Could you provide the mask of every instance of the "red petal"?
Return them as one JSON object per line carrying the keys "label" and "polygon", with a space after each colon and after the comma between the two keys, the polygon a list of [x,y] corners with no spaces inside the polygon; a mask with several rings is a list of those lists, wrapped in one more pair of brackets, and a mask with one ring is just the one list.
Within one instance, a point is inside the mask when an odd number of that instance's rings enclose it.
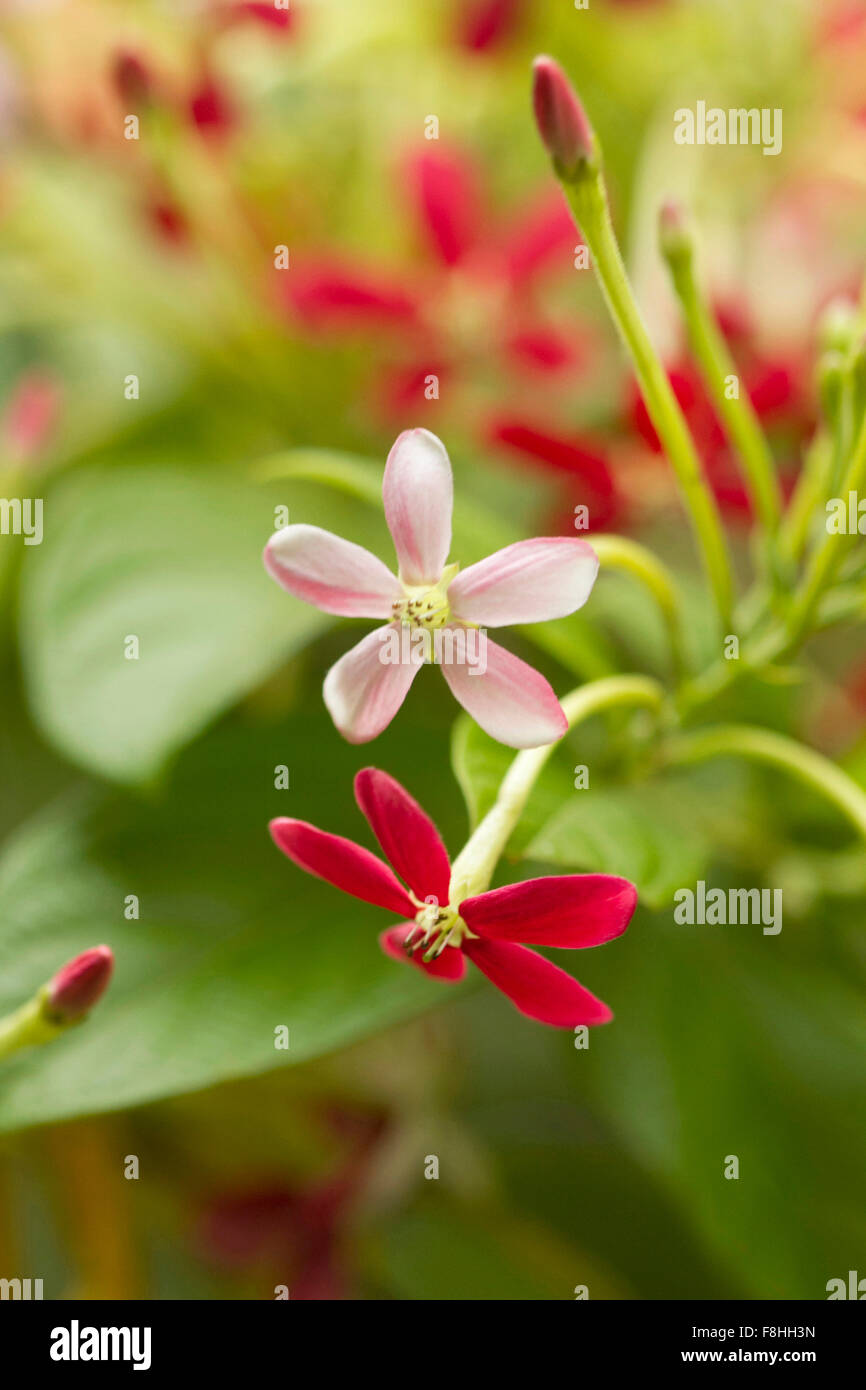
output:
{"label": "red petal", "polygon": [[450,870],[448,854],[435,826],[420,806],[398,782],[386,773],[374,768],[365,768],[357,774],[354,786],[357,803],[368,821],[385,855],[400,876],[420,899],[435,899],[438,906],[448,905]]}
{"label": "red petal", "polygon": [[569,270],[573,268],[574,248],[583,242],[580,233],[574,224],[563,193],[559,189],[533,204],[511,230],[507,237],[503,250],[508,274],[513,283],[522,284],[543,268]]}
{"label": "red petal", "polygon": [[459,12],[457,34],[458,42],[465,48],[476,53],[497,48],[515,35],[522,15],[524,0],[475,0]]}
{"label": "red petal", "polygon": [[414,298],[400,286],[388,282],[373,273],[364,273],[336,264],[300,268],[288,289],[289,302],[308,327],[323,330],[378,327],[402,327],[414,321],[416,309]]}
{"label": "red petal", "polygon": [[582,367],[586,359],[582,347],[551,326],[538,325],[522,328],[513,333],[504,345],[506,352],[514,358],[517,365],[545,371],[559,371],[568,366],[575,368]]}
{"label": "red petal", "polygon": [[384,931],[379,937],[379,943],[384,953],[394,959],[406,963],[413,964],[432,977],[451,982],[458,982],[465,974],[465,961],[461,950],[450,946],[446,947],[441,955],[427,963],[422,960],[422,946],[411,956],[405,951],[403,943],[409,931],[416,928],[415,922],[407,922]]}
{"label": "red petal", "polygon": [[540,1022],[559,1027],[602,1024],[609,1021],[613,1016],[608,1007],[577,982],[573,977],[534,952],[522,946],[478,939],[464,941],[463,951],[492,983],[505,994],[521,1012]]}
{"label": "red petal", "polygon": [[278,818],[270,822],[270,831],[275,843],[294,863],[307,872],[360,899],[404,916],[415,912],[412,901],[389,867],[368,850],[345,838],[325,832],[310,824],[289,818]]}
{"label": "red petal", "polygon": [[485,938],[560,947],[579,948],[599,945],[621,934],[629,923],[637,901],[636,889],[629,881],[617,876],[601,874],[577,874],[545,877],[505,886],[466,900],[458,909],[471,931]]}
{"label": "red petal", "polygon": [[479,238],[481,215],[478,182],[474,166],[465,158],[455,153],[430,149],[415,155],[410,159],[407,172],[411,194],[416,205],[424,234],[438,258],[449,267],[462,260]]}

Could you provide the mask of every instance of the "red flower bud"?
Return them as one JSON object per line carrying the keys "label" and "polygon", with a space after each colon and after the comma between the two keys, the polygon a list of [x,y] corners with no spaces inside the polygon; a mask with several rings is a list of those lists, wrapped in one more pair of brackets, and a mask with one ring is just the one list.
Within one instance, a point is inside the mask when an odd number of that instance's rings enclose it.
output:
{"label": "red flower bud", "polygon": [[84,952],[62,967],[47,986],[46,1009],[53,1019],[65,1023],[70,1023],[84,1016],[102,996],[107,989],[113,970],[114,959],[112,951],[106,946],[102,945]]}
{"label": "red flower bud", "polygon": [[134,112],[148,106],[152,99],[152,83],[150,74],[144,63],[135,53],[128,51],[120,51],[115,55],[113,70],[114,83],[121,101]]}
{"label": "red flower bud", "polygon": [[592,129],[582,105],[562,68],[550,57],[542,56],[535,59],[533,65],[533,104],[536,121],[543,143],[552,157],[558,172],[565,177],[573,176],[583,162],[590,160],[595,152],[595,141]]}

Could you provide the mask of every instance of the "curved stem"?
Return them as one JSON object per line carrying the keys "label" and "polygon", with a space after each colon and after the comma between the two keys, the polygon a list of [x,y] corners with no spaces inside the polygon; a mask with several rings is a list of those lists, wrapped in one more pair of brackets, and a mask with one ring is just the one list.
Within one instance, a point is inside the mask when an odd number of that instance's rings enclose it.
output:
{"label": "curved stem", "polygon": [[713,403],[740,458],[756,513],[770,535],[775,533],[782,514],[782,499],[773,458],[748,394],[730,398],[727,387],[729,378],[739,379],[739,374],[709,306],[700,292],[694,272],[693,255],[689,253],[669,259],[672,282],[680,302],[690,343]]}
{"label": "curved stem", "polygon": [[[515,757],[502,781],[495,803],[481,821],[455,860],[452,869],[449,901],[455,903],[486,890],[499,858],[519,819],[537,778],[556,745],[552,743],[539,748],[524,750]],[[640,676],[618,676],[599,680],[575,689],[561,701],[570,728],[601,710],[626,705],[660,707],[664,698],[663,686],[652,678]]]}
{"label": "curved stem", "polygon": [[679,599],[673,576],[667,568],[649,549],[634,541],[620,536],[599,534],[591,537],[590,543],[598,555],[601,565],[629,572],[644,585],[657,604],[667,628],[675,674],[679,677],[685,666],[681,634]]}
{"label": "curved stem", "polygon": [[787,737],[757,727],[734,725],[724,725],[673,738],[665,749],[664,758],[666,765],[693,763],[724,756],[739,756],[779,768],[819,792],[835,805],[852,823],[862,838],[866,841],[866,794],[842,769],[819,753]]}
{"label": "curved stem", "polygon": [[[846,549],[855,538],[844,532],[827,532],[821,543],[813,553],[802,585],[795,598],[789,621],[789,642],[794,646],[807,632],[822,594],[832,580]],[[859,491],[866,479],[866,413],[861,422],[852,456],[842,483],[840,495],[843,499]]]}
{"label": "curved stem", "polygon": [[733,582],[724,534],[716,503],[707,485],[696,449],[668,378],[652,344],[632,292],[612,226],[603,179],[598,172],[587,172],[586,176],[562,184],[580,230],[586,242],[607,303],[621,337],[633,360],[649,415],[677,477],[696,534],[715,601],[723,623],[729,622],[733,596]]}
{"label": "curved stem", "polygon": [[52,1023],[45,1017],[42,997],[38,994],[19,1009],[0,1020],[0,1060],[23,1048],[38,1045],[52,1040],[63,1030],[62,1026]]}

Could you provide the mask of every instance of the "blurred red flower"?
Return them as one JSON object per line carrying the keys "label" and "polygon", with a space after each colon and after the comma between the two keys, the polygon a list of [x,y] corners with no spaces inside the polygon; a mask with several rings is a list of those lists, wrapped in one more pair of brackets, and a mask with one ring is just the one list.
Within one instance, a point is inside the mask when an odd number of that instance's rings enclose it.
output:
{"label": "blurred red flower", "polygon": [[[755,346],[755,332],[744,309],[738,305],[721,305],[716,308],[716,316],[741,372],[741,380],[768,438],[776,443],[783,489],[789,492],[802,447],[815,424],[809,382],[809,364],[801,355],[770,356]],[[669,380],[694,438],[712,488],[726,517],[747,521],[752,517],[751,504],[734,454],[697,368],[684,349],[668,369]],[[626,420],[655,455],[664,452],[636,383],[632,380],[627,389]]]}

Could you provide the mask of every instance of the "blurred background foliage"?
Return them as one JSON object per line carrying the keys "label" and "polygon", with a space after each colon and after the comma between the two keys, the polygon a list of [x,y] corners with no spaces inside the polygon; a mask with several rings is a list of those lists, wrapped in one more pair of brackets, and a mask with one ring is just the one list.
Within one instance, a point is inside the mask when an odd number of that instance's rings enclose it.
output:
{"label": "blurred background foliage", "polygon": [[[863,1258],[863,855],[835,814],[773,775],[721,764],[645,785],[623,759],[616,721],[592,720],[556,751],[511,846],[502,876],[598,868],[634,878],[642,904],[625,939],[580,959],[581,974],[617,1013],[589,1046],[524,1021],[488,989],[442,988],[379,954],[377,914],[298,874],[269,844],[267,818],[288,813],[363,840],[351,776],[369,762],[397,775],[435,817],[453,854],[488,803],[510,755],[453,713],[440,681],[422,676],[400,717],[372,749],[344,745],[321,708],[320,681],[347,634],[274,588],[259,561],[279,506],[391,556],[377,495],[385,451],[400,428],[423,423],[445,439],[456,469],[455,553],[464,564],[524,534],[571,530],[574,505],[588,504],[594,526],[640,534],[678,571],[694,661],[713,641],[704,595],[667,472],[555,189],[528,112],[528,60],[549,50],[571,71],[604,144],[616,221],[642,303],[692,426],[744,568],[748,513],[729,454],[686,356],[653,240],[657,205],[671,192],[689,202],[701,233],[701,269],[785,478],[794,479],[815,420],[815,321],[831,296],[858,293],[866,228],[866,4],[788,0],[592,0],[589,8],[508,0],[292,0],[289,12],[226,0],[5,0],[0,38],[0,494],[44,497],[43,544],[0,537],[0,1012],[15,1007],[67,957],[104,939],[117,955],[116,981],[88,1026],[4,1065],[0,1086],[0,1275],[44,1278],[46,1297],[269,1298],[281,1283],[297,1298],[439,1299],[590,1298],[813,1298]],[[742,683],[724,711],[797,735],[842,760],[866,786],[866,693],[859,627],[811,643],[796,687]],[[617,670],[668,673],[663,629],[631,580],[605,574],[583,614],[514,636],[559,689]],[[672,111],[696,103],[783,108],[784,152],[675,147]],[[784,931],[674,925],[672,891],[702,877],[717,885],[783,887]],[[592,767],[591,790],[574,791],[575,764]],[[740,1156],[740,1181],[723,1180],[727,1154]],[[140,637],[140,661],[122,659],[128,633]],[[140,920],[124,920],[127,894],[140,897]],[[277,1026],[290,1027],[289,1052],[274,1049]],[[439,1181],[424,1179],[427,1155],[439,1157]],[[123,138],[128,114],[139,115],[139,139]]]}

